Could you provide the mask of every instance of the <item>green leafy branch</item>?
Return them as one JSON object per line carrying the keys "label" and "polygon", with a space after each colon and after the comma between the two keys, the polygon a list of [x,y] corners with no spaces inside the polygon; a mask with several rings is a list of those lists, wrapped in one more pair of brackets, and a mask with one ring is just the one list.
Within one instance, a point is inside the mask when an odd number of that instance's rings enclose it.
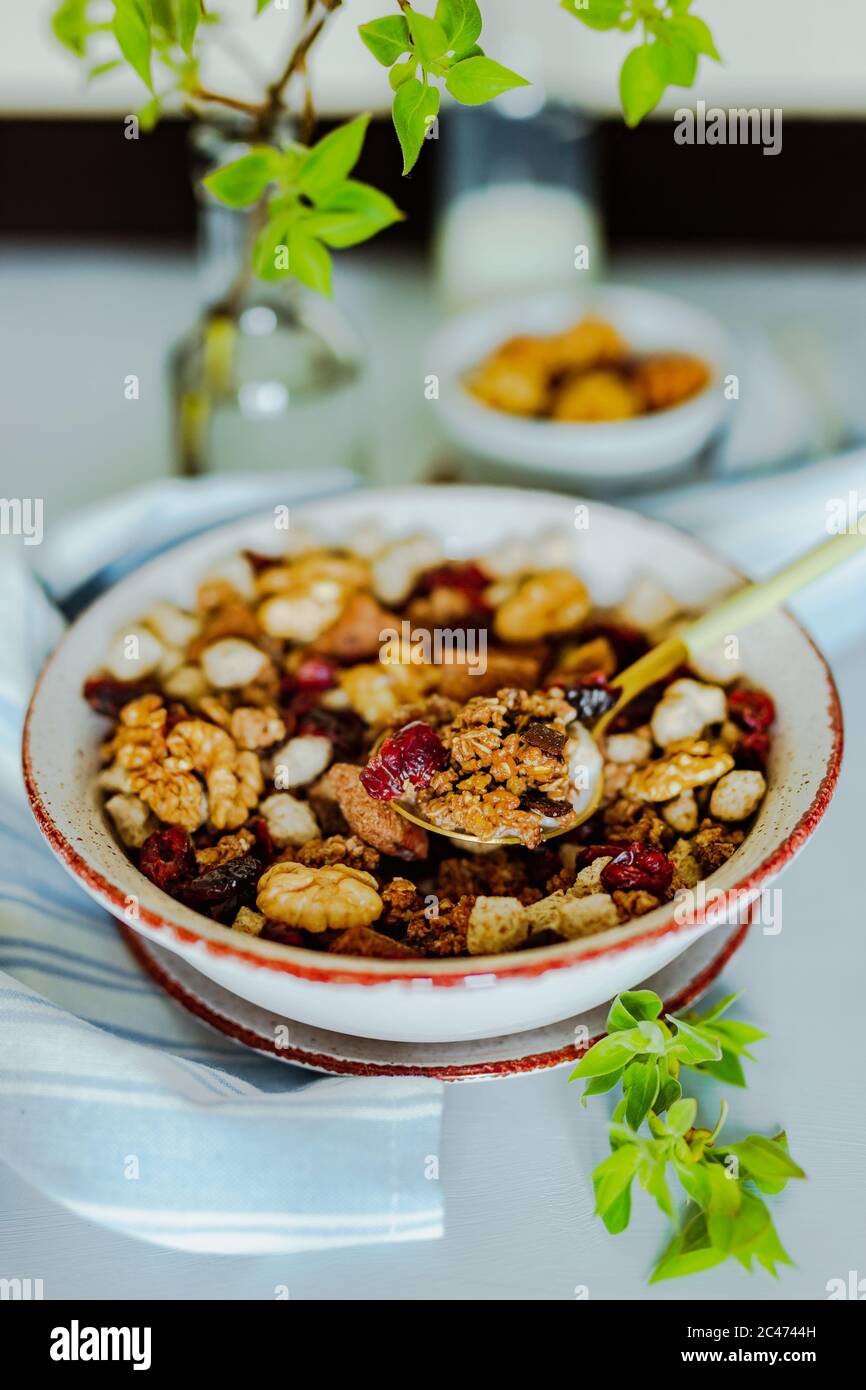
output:
{"label": "green leafy branch", "polygon": [[[315,145],[311,144],[315,115],[308,73],[308,55],[342,0],[297,0],[303,11],[300,33],[283,66],[258,102],[205,88],[200,77],[203,36],[222,19],[202,0],[112,0],[107,19],[105,0],[58,0],[51,20],[56,38],[87,66],[90,81],[127,66],[139,77],[148,95],[137,115],[141,129],[150,130],[172,98],[194,112],[221,105],[249,121],[250,151],[205,180],[213,195],[232,208],[255,206],[252,264],[256,274],[270,280],[293,276],[325,294],[331,291],[331,249],[361,243],[403,217],[392,201],[374,188],[347,177],[359,156],[368,117],[352,120]],[[388,69],[393,94],[392,113],[406,174],[413,168],[438,116],[442,87],[460,104],[478,106],[528,81],[488,56],[479,43],[484,22],[476,0],[437,0],[433,14],[423,13],[406,0],[397,0],[398,11],[358,26],[360,37],[374,58]],[[645,41],[626,58],[619,83],[627,122],[636,125],[657,103],[668,84],[688,85],[693,82],[700,52],[718,59],[707,25],[689,13],[690,0],[561,0],[562,6],[591,28],[632,30],[641,23]],[[290,87],[303,80],[299,143],[280,144],[277,134]],[[251,19],[266,11],[270,0],[250,0]]]}
{"label": "green leafy branch", "polygon": [[265,218],[252,250],[255,273],[267,282],[294,276],[308,287],[328,295],[331,290],[331,260],[328,248],[344,248],[361,242],[404,217],[392,200],[379,190],[348,177],[359,157],[370,116],[366,113],[332,131],[311,148],[291,143],[280,150],[270,145],[254,145],[248,153],[205,178],[205,186],[228,207],[238,208],[260,203],[264,198]]}
{"label": "green leafy branch", "polygon": [[562,0],[560,6],[593,30],[619,30],[628,34],[640,26],[644,40],[629,52],[622,66],[619,81],[620,99],[626,123],[633,128],[657,106],[669,86],[691,87],[695,79],[699,56],[704,55],[716,61],[721,61],[709,28],[703,20],[689,13],[693,0]]}
{"label": "green leafy branch", "polygon": [[[754,1060],[747,1047],[767,1036],[750,1025],[723,1017],[737,996],[726,996],[705,1015],[661,1016],[662,1000],[651,991],[631,991],[616,997],[607,1016],[607,1035],[585,1053],[569,1079],[588,1081],[581,1100],[622,1087],[609,1128],[610,1154],[594,1171],[595,1210],[613,1235],[622,1232],[629,1224],[634,1179],[656,1202],[673,1227],[673,1235],[653,1271],[651,1283],[717,1266],[732,1257],[750,1271],[755,1261],[776,1278],[778,1265],[792,1263],[777,1235],[769,1211],[761,1196],[781,1192],[790,1179],[806,1176],[790,1156],[784,1131],[770,1138],[755,1134],[735,1144],[722,1144],[718,1140],[728,1112],[724,1099],[714,1130],[696,1127],[697,1100],[683,1097],[680,1077],[683,1067],[740,1086],[746,1085],[741,1059]],[[670,1178],[676,1179],[688,1199],[682,1217],[676,1211],[670,1189]]]}
{"label": "green leafy branch", "polygon": [[403,155],[403,174],[407,174],[416,162],[424,142],[439,111],[440,89],[435,82],[442,80],[447,91],[461,104],[476,105],[485,103],[516,87],[529,85],[525,79],[487,56],[478,43],[482,30],[482,16],[476,0],[439,0],[432,18],[418,11],[403,0],[399,0],[402,14],[386,16],[360,26],[361,39],[377,61],[390,69],[389,79],[394,92],[392,117]]}

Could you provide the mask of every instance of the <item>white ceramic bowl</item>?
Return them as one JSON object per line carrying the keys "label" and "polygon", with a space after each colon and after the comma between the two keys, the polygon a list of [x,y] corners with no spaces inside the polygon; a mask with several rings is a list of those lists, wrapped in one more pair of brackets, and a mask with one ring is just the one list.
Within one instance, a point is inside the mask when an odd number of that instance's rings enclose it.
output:
{"label": "white ceramic bowl", "polygon": [[[741,848],[707,883],[715,894],[688,919],[679,921],[669,905],[619,928],[582,940],[487,958],[404,961],[336,957],[238,935],[182,906],[139,874],[108,829],[94,781],[105,724],[79,696],[83,681],[101,662],[108,638],[162,597],[189,603],[200,575],[238,547],[275,551],[273,516],[235,522],[196,538],[155,559],[105,594],[74,623],[43,671],[33,696],[25,728],[23,769],[34,814],[53,849],[86,891],[138,932],[181,956],[221,986],[276,1014],[339,1032],[397,1041],[450,1041],[493,1036],[538,1027],[589,1009],[657,972],[715,924],[747,918],[762,890],[804,844],[825,810],[838,774],[842,743],[841,716],[832,676],[811,641],[788,613],[774,614],[740,636],[748,676],[773,693],[779,707],[767,793],[752,831]],[[539,555],[552,558],[559,546],[602,604],[615,601],[639,572],[654,575],[689,606],[706,604],[737,580],[735,572],[701,545],[659,523],[597,503],[590,504],[588,530],[574,530],[574,499],[519,489],[415,488],[363,491],[297,508],[295,519],[330,540],[351,543],[353,531],[374,517],[395,537],[422,528],[437,534],[452,557],[478,555],[516,537],[538,539]]]}
{"label": "white ceramic bowl", "polygon": [[[438,412],[446,432],[461,449],[487,461],[536,471],[574,483],[612,484],[672,474],[688,465],[720,426],[724,416],[723,378],[731,368],[732,346],[720,323],[703,311],[672,296],[625,286],[601,286],[570,294],[548,293],[486,305],[449,320],[432,341],[427,359],[439,378]],[[700,356],[710,367],[710,380],[703,390],[680,406],[630,420],[582,424],[522,418],[487,407],[466,389],[464,376],[490,352],[513,335],[562,332],[590,312],[611,322],[635,351],[680,350]]]}

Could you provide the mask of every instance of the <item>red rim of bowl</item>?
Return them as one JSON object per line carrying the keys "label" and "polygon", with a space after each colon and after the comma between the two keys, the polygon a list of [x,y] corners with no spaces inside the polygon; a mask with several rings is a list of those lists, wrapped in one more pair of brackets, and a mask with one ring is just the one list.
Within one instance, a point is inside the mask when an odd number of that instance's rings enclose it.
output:
{"label": "red rim of bowl", "polygon": [[[215,939],[140,905],[136,922],[187,944],[199,943],[211,954],[229,957],[253,967],[278,971],[309,982],[368,986],[419,982],[436,987],[456,987],[474,979],[533,979],[551,970],[577,968],[582,963],[617,954],[679,932],[728,922],[728,906],[741,912],[744,895],[753,896],[766,880],[781,871],[798,853],[826,813],[838,780],[844,744],[843,717],[837,687],[828,663],[808,632],[786,608],[782,610],[815,652],[823,670],[827,689],[826,715],[833,740],[825,772],[812,801],[790,833],[748,876],[725,891],[723,907],[716,896],[710,906],[702,905],[681,922],[674,915],[643,931],[636,931],[612,941],[588,939],[497,957],[460,958],[454,961],[376,962],[376,967],[363,957],[344,957],[340,964],[318,964],[323,953],[271,942],[257,943],[258,951],[236,946],[231,930],[203,918],[209,929],[226,936]],[[129,924],[128,895],[88,863],[55,824],[38,791],[30,754],[30,724],[42,682],[68,633],[49,656],[35,684],[25,718],[22,745],[23,778],[31,809],[42,833],[61,862],[112,915]],[[712,547],[696,542],[706,553],[713,554]]]}
{"label": "red rim of bowl", "polygon": [[[599,1033],[580,1046],[573,1044],[558,1049],[495,1061],[459,1064],[369,1063],[300,1048],[280,1048],[272,1038],[225,1016],[183,985],[151,955],[145,942],[126,924],[117,922],[118,930],[137,961],[150,977],[181,1007],[204,1023],[242,1046],[273,1057],[282,1062],[338,1075],[420,1077],[448,1082],[522,1075],[575,1062],[604,1035]],[[664,1001],[665,1012],[677,1012],[690,1006],[710,987],[745,940],[750,924],[746,922],[726,940],[721,950],[679,991]]]}

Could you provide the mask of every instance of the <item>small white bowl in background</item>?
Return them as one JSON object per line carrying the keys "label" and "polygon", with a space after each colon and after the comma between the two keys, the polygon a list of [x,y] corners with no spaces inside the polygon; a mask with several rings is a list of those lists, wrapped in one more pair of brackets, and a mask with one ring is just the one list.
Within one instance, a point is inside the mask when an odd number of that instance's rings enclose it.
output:
{"label": "small white bowl in background", "polygon": [[[685,469],[723,424],[725,411],[724,376],[731,370],[732,344],[722,325],[702,310],[672,296],[637,288],[609,285],[572,293],[546,292],[483,306],[450,319],[435,335],[424,363],[439,379],[438,411],[444,430],[461,450],[484,461],[535,472],[564,481],[610,485],[671,475]],[[589,314],[610,322],[636,354],[676,350],[699,356],[710,368],[710,380],[700,392],[679,406],[622,421],[578,423],[521,417],[491,408],[473,396],[465,384],[467,374],[502,343],[515,336],[563,332]]]}

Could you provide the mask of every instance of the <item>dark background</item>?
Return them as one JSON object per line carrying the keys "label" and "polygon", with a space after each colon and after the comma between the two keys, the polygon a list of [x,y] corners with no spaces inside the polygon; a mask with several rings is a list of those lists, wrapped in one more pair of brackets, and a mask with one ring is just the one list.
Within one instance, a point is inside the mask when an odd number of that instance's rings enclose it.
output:
{"label": "dark background", "polygon": [[[759,146],[679,146],[672,140],[670,122],[648,122],[630,132],[619,117],[597,123],[596,152],[601,209],[610,244],[732,244],[777,247],[826,246],[860,248],[866,243],[866,122],[785,118],[783,148],[777,156],[765,156]],[[125,140],[122,120],[0,119],[0,236],[186,242],[195,232],[195,205],[190,186],[186,121],[167,120],[135,142]],[[372,122],[357,175],[386,190],[408,214],[408,222],[383,234],[393,245],[426,242],[431,228],[436,196],[435,164],[442,151],[433,143],[423,174],[401,179],[398,145],[388,117]]]}

